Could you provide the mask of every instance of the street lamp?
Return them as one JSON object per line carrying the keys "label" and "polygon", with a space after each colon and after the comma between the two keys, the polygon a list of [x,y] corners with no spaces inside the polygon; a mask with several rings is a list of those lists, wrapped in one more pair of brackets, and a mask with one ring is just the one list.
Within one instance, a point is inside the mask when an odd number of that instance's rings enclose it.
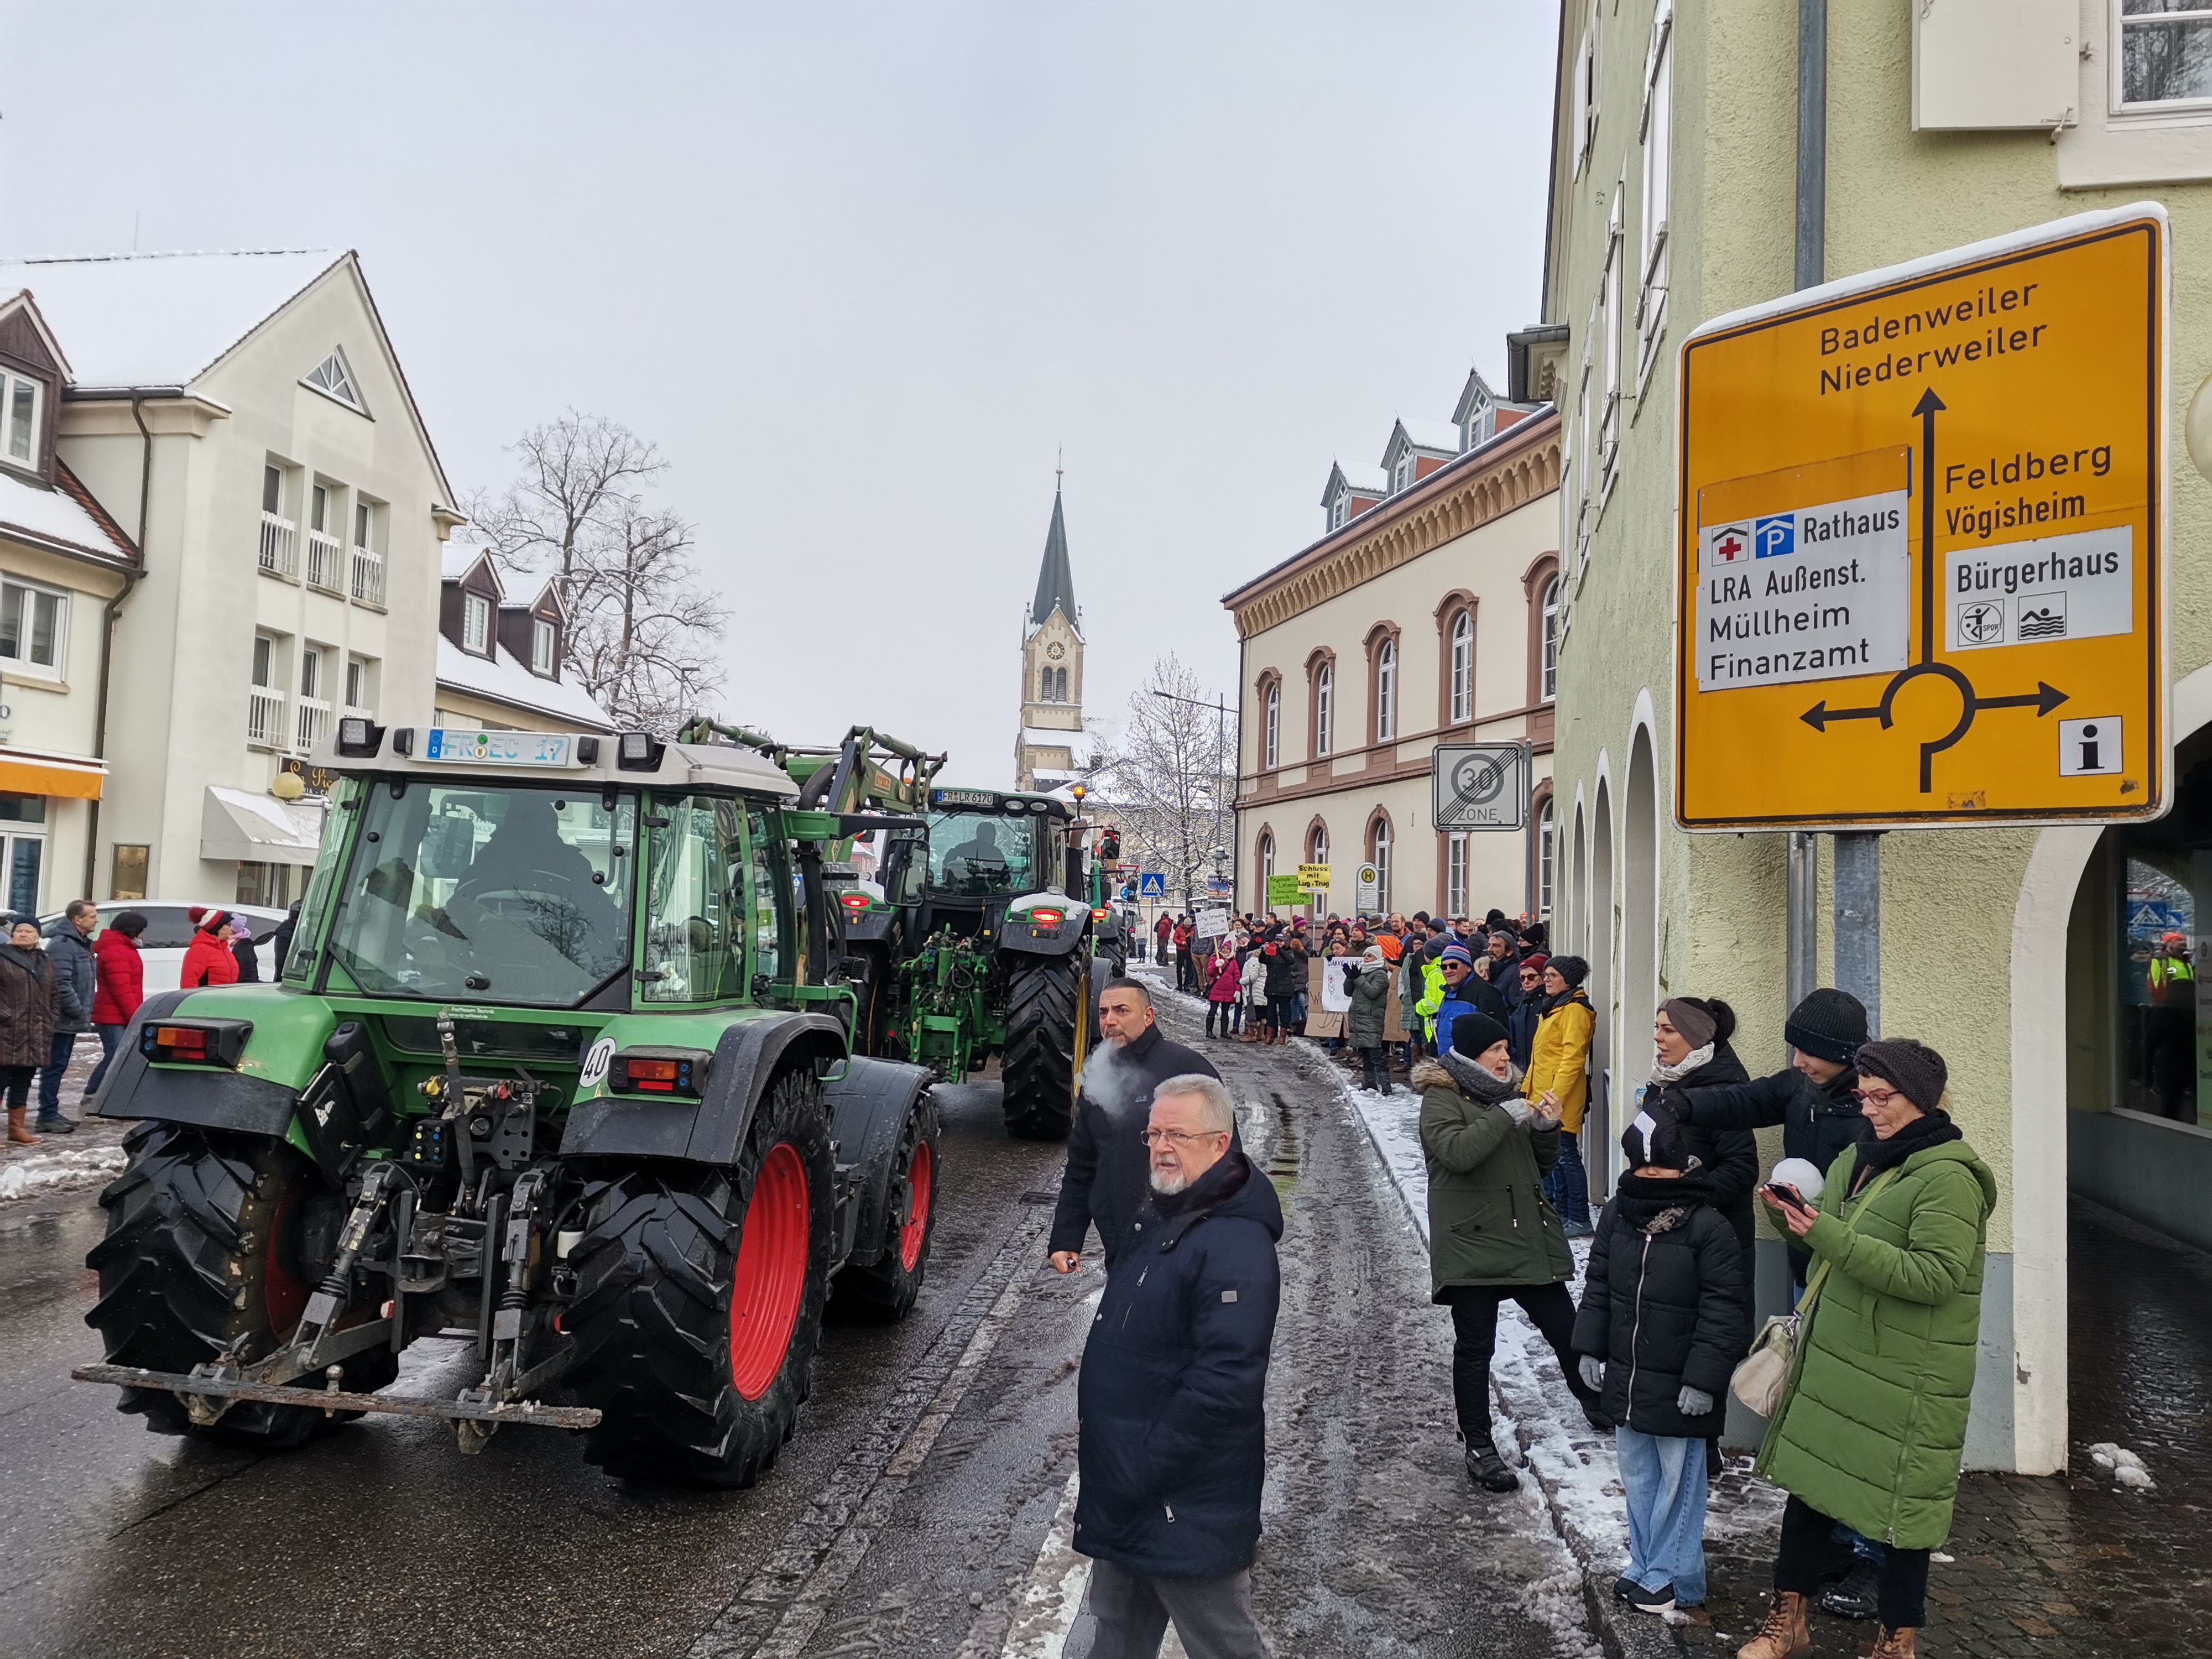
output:
{"label": "street lamp", "polygon": [[[1225,696],[1218,693],[1215,702],[1212,703],[1154,688],[1152,693],[1154,696],[1200,708],[1212,708],[1217,710],[1219,723],[1218,735],[1222,759],[1225,763],[1229,756]],[[1214,790],[1214,835],[1219,838],[1222,819],[1220,775],[1217,775]],[[1217,864],[1217,877],[1220,875],[1219,863],[1234,856],[1218,845],[1212,855]]]}

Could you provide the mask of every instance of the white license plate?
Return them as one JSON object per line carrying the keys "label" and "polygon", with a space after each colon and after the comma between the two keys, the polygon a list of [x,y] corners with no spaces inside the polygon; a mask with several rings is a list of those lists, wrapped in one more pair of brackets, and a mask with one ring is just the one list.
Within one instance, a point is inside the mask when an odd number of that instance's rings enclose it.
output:
{"label": "white license plate", "polygon": [[562,767],[573,764],[573,738],[569,736],[521,732],[489,732],[430,727],[426,733],[424,759],[433,761],[529,766]]}

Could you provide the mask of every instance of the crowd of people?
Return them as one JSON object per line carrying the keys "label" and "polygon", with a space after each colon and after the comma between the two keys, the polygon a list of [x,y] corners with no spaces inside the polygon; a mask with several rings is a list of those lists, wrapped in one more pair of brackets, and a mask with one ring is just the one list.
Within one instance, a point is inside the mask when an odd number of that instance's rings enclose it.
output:
{"label": "crowd of people", "polygon": [[[1309,962],[1350,957],[1342,1036],[1369,1086],[1387,1091],[1401,1069],[1417,1094],[1428,1180],[1431,1300],[1451,1310],[1453,1400],[1470,1481],[1496,1493],[1519,1485],[1493,1437],[1488,1384],[1499,1308],[1515,1301],[1552,1349],[1565,1395],[1617,1446],[1631,1551],[1613,1594],[1637,1610],[1704,1619],[1705,1512],[1731,1392],[1767,1418],[1754,1469],[1787,1493],[1768,1614],[1738,1659],[1794,1659],[1810,1651],[1809,1609],[1878,1622],[1875,1659],[1913,1659],[1925,1615],[1930,1555],[1948,1536],[1973,1377],[1985,1232],[1996,1182],[1948,1115],[1948,1067],[1936,1050],[1909,1037],[1875,1040],[1857,1000],[1827,988],[1804,997],[1782,1027],[1792,1064],[1755,1079],[1735,1053],[1735,1014],[1718,998],[1670,997],[1655,1011],[1650,1070],[1624,1103],[1619,1178],[1593,1224],[1582,1140],[1595,1021],[1580,958],[1550,953],[1542,927],[1492,912],[1480,923],[1419,916],[1321,922],[1244,915],[1215,941],[1168,922],[1161,954],[1208,1004],[1207,1039],[1280,1043],[1311,1018]],[[1104,1248],[1109,1285],[1083,1361],[1079,1548],[1113,1570],[1090,1593],[1103,1654],[1152,1652],[1171,1620],[1192,1654],[1265,1653],[1249,1604],[1264,1461],[1261,1437],[1283,1214],[1243,1153],[1228,1097],[1204,1055],[1159,1036],[1149,991],[1124,979],[1102,997],[1101,1031],[1132,1063],[1092,1066],[1052,1234],[1053,1266],[1072,1273],[1093,1225]],[[1787,1244],[1792,1309],[1753,1333],[1756,1207]],[[1780,1127],[1784,1158],[1763,1181],[1754,1130]],[[1589,1237],[1578,1300],[1573,1236]]]}
{"label": "crowd of people", "polygon": [[[62,916],[42,931],[35,916],[0,917],[8,941],[0,947],[0,1092],[5,1095],[9,1144],[36,1145],[42,1134],[69,1134],[79,1126],[62,1110],[62,1085],[80,1036],[93,1034],[102,1054],[86,1084],[85,1100],[96,1099],[126,1030],[145,997],[142,940],[149,922],[144,914],[127,909],[116,913],[104,928],[92,900],[71,900]],[[179,983],[186,989],[258,980],[259,963],[246,920],[224,909],[195,905],[185,912],[194,931],[183,955]],[[279,971],[289,931],[289,922],[276,929]],[[38,1109],[33,1125],[29,1107],[35,1082]]]}

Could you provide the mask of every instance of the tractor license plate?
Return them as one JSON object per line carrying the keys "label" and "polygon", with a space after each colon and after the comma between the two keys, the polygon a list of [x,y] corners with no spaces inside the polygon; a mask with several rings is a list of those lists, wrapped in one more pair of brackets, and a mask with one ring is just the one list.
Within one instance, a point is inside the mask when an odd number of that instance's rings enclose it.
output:
{"label": "tractor license plate", "polygon": [[572,737],[521,732],[493,732],[431,727],[425,735],[424,758],[428,761],[457,762],[524,766],[568,767],[574,764]]}

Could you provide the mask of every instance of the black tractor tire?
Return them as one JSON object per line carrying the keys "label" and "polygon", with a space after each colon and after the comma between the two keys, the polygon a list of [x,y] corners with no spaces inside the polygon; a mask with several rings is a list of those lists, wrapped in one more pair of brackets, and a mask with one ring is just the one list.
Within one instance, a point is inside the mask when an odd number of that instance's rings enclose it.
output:
{"label": "black tractor tire", "polygon": [[872,1263],[848,1262],[835,1281],[836,1305],[839,1311],[888,1322],[902,1319],[912,1310],[924,1283],[939,1207],[937,1199],[942,1175],[940,1121],[931,1093],[924,1088],[908,1115],[894,1155],[890,1201],[886,1209],[881,1255]]}
{"label": "black tractor tire", "polygon": [[[773,1465],[807,1396],[828,1285],[832,1220],[832,1153],[821,1086],[804,1066],[775,1078],[758,1104],[737,1166],[726,1169],[639,1168],[592,1193],[586,1236],[572,1255],[579,1291],[562,1322],[576,1343],[576,1358],[563,1382],[578,1403],[601,1410],[602,1423],[586,1432],[586,1459],[623,1479],[722,1488],[750,1486]],[[763,1257],[744,1253],[749,1230]]]}
{"label": "black tractor tire", "polygon": [[1064,1140],[1073,1127],[1079,1079],[1092,1034],[1096,1014],[1083,957],[1021,958],[1009,977],[1001,1070],[1004,1118],[1009,1133],[1018,1139]]}
{"label": "black tractor tire", "polygon": [[[86,1260],[99,1277],[100,1297],[85,1322],[100,1332],[108,1363],[186,1373],[228,1345],[247,1359],[264,1357],[289,1338],[314,1286],[316,1267],[299,1256],[302,1200],[323,1189],[307,1161],[281,1140],[147,1121],[126,1136],[127,1167],[100,1194],[108,1231]],[[179,1399],[165,1391],[123,1389],[118,1409],[145,1416],[149,1430],[269,1449],[290,1449],[336,1425],[336,1419],[314,1408],[249,1401],[235,1403],[211,1427],[193,1426]],[[343,1364],[343,1385],[348,1391],[374,1392],[397,1377],[397,1357],[386,1346],[351,1356]]]}

